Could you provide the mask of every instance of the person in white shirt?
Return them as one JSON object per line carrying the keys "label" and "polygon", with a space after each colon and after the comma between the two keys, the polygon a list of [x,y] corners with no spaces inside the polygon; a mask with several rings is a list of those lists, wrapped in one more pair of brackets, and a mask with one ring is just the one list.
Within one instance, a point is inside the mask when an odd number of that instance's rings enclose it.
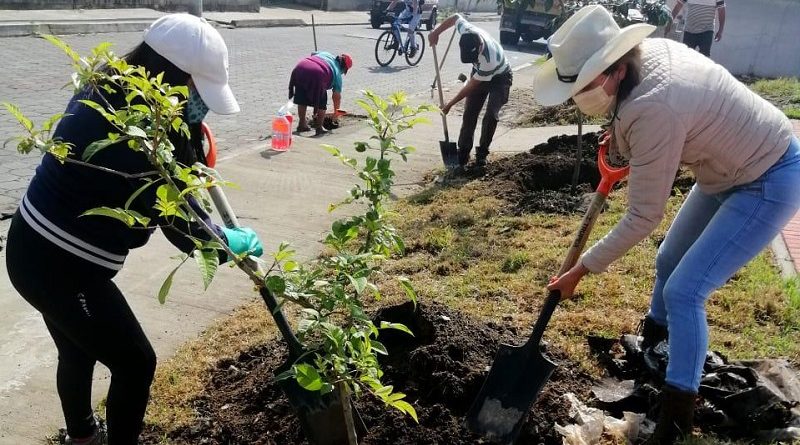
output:
{"label": "person in white shirt", "polygon": [[448,18],[429,34],[430,46],[436,46],[440,33],[455,25],[461,36],[459,42],[461,53],[461,62],[473,64],[471,77],[464,87],[443,107],[442,112],[447,114],[454,105],[466,98],[462,126],[458,141],[459,163],[459,171],[463,171],[468,163],[474,138],[474,133],[480,112],[488,97],[488,102],[482,125],[482,132],[476,152],[475,166],[482,169],[485,165],[491,142],[498,123],[500,110],[508,101],[512,78],[512,72],[501,45],[485,31],[471,24],[458,14]]}
{"label": "person in white shirt", "polygon": [[[725,0],[678,0],[672,11],[673,21],[679,15],[685,4],[687,9],[684,14],[685,20],[685,25],[683,33],[683,43],[693,49],[697,49],[701,53],[710,58],[710,52],[713,41],[720,41],[722,37],[726,19],[725,10]],[[715,17],[719,15],[719,25],[715,33]]]}

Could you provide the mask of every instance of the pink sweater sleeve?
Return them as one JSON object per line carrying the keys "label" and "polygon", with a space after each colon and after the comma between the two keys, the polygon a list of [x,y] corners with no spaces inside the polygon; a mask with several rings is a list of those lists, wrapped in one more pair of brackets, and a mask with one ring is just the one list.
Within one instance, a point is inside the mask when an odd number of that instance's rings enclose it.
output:
{"label": "pink sweater sleeve", "polygon": [[619,139],[616,143],[630,148],[630,172],[628,180],[628,201],[629,207],[625,215],[607,235],[591,247],[581,258],[582,264],[593,273],[604,272],[611,263],[625,254],[628,250],[647,237],[658,225],[663,218],[664,212],[680,162],[682,151],[686,138],[686,131],[676,112],[665,104],[654,102],[643,102],[629,105],[617,123],[618,127],[614,133]]}

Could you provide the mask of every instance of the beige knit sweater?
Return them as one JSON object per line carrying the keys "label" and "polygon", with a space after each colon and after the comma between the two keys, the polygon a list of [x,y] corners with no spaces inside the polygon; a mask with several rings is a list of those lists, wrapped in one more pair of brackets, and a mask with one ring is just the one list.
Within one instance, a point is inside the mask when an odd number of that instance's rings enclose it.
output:
{"label": "beige knit sweater", "polygon": [[791,123],[780,111],[736,80],[726,69],[680,43],[665,39],[655,38],[642,42],[642,81],[619,107],[618,118],[614,123],[612,142],[623,156],[629,159],[630,173],[628,180],[628,211],[614,229],[582,256],[581,263],[592,272],[598,273],[650,234],[660,222],[679,166],[684,165],[694,173],[699,187],[705,193],[714,194],[757,179],[786,152],[792,136]]}

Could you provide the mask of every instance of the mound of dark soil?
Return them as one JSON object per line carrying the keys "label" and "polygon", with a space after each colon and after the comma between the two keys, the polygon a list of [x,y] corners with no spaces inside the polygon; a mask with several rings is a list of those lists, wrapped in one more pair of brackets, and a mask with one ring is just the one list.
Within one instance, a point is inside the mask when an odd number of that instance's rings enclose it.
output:
{"label": "mound of dark soil", "polygon": [[578,186],[573,190],[571,185],[575,167],[575,158],[577,151],[577,135],[563,135],[550,138],[547,143],[539,144],[527,152],[504,158],[489,164],[483,181],[489,181],[498,195],[510,202],[518,213],[536,212],[555,213],[570,213],[576,211],[584,200],[584,194],[592,192],[601,179],[596,162],[598,142],[601,133],[589,133],[583,135]]}
{"label": "mound of dark soil", "polygon": [[[575,157],[577,153],[577,135],[563,135],[552,137],[545,143],[537,145],[527,152],[499,159],[488,164],[485,173],[477,176],[482,180],[491,193],[504,199],[511,204],[513,212],[519,214],[536,212],[565,214],[584,211],[601,178],[597,163],[598,142],[602,132],[583,134],[580,168],[577,185],[573,190],[572,183],[575,167]],[[688,170],[681,170],[676,177],[673,192],[688,193],[694,183],[694,178]],[[609,163],[614,164],[613,158]]]}
{"label": "mound of dark soil", "polygon": [[[380,338],[390,352],[383,364],[385,383],[394,385],[396,390],[404,393],[417,410],[419,424],[367,395],[356,403],[369,431],[360,444],[470,445],[483,442],[463,425],[464,416],[481,386],[501,342],[521,343],[522,339],[512,327],[494,323],[479,322],[443,305],[426,303],[416,310],[409,304],[382,309],[376,315],[377,319],[404,323],[416,333],[415,338],[399,332],[383,332]],[[144,444],[162,443],[165,436],[174,444],[305,444],[299,425],[282,393],[272,379],[272,371],[284,361],[284,349],[280,343],[274,342],[241,354],[237,359],[220,362],[212,371],[211,384],[195,403],[199,419],[195,425],[176,432],[148,431]],[[585,400],[589,395],[591,380],[559,351],[549,351],[548,355],[559,364],[527,418],[519,443],[561,444],[561,439],[554,430],[554,422],[566,423],[568,419],[567,407],[561,395],[572,391]]]}

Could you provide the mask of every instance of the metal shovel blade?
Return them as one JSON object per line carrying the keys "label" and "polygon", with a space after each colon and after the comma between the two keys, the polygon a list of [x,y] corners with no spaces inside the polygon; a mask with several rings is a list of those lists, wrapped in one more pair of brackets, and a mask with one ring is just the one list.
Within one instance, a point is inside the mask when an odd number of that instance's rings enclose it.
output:
{"label": "metal shovel blade", "polygon": [[467,425],[473,431],[498,444],[509,445],[514,443],[525,417],[554,370],[556,365],[542,354],[539,348],[539,342],[546,326],[560,299],[560,292],[552,291],[548,297],[543,307],[532,334],[523,346],[501,345],[487,377],[466,418]]}
{"label": "metal shovel blade", "polygon": [[525,417],[552,373],[556,365],[541,354],[538,350],[531,354],[525,346],[515,346],[502,344],[487,378],[479,394],[467,415],[467,422],[470,429],[499,444],[513,444]]}
{"label": "metal shovel blade", "polygon": [[443,162],[448,169],[454,168],[459,165],[458,156],[458,150],[456,142],[440,141],[440,149],[442,157]]}

